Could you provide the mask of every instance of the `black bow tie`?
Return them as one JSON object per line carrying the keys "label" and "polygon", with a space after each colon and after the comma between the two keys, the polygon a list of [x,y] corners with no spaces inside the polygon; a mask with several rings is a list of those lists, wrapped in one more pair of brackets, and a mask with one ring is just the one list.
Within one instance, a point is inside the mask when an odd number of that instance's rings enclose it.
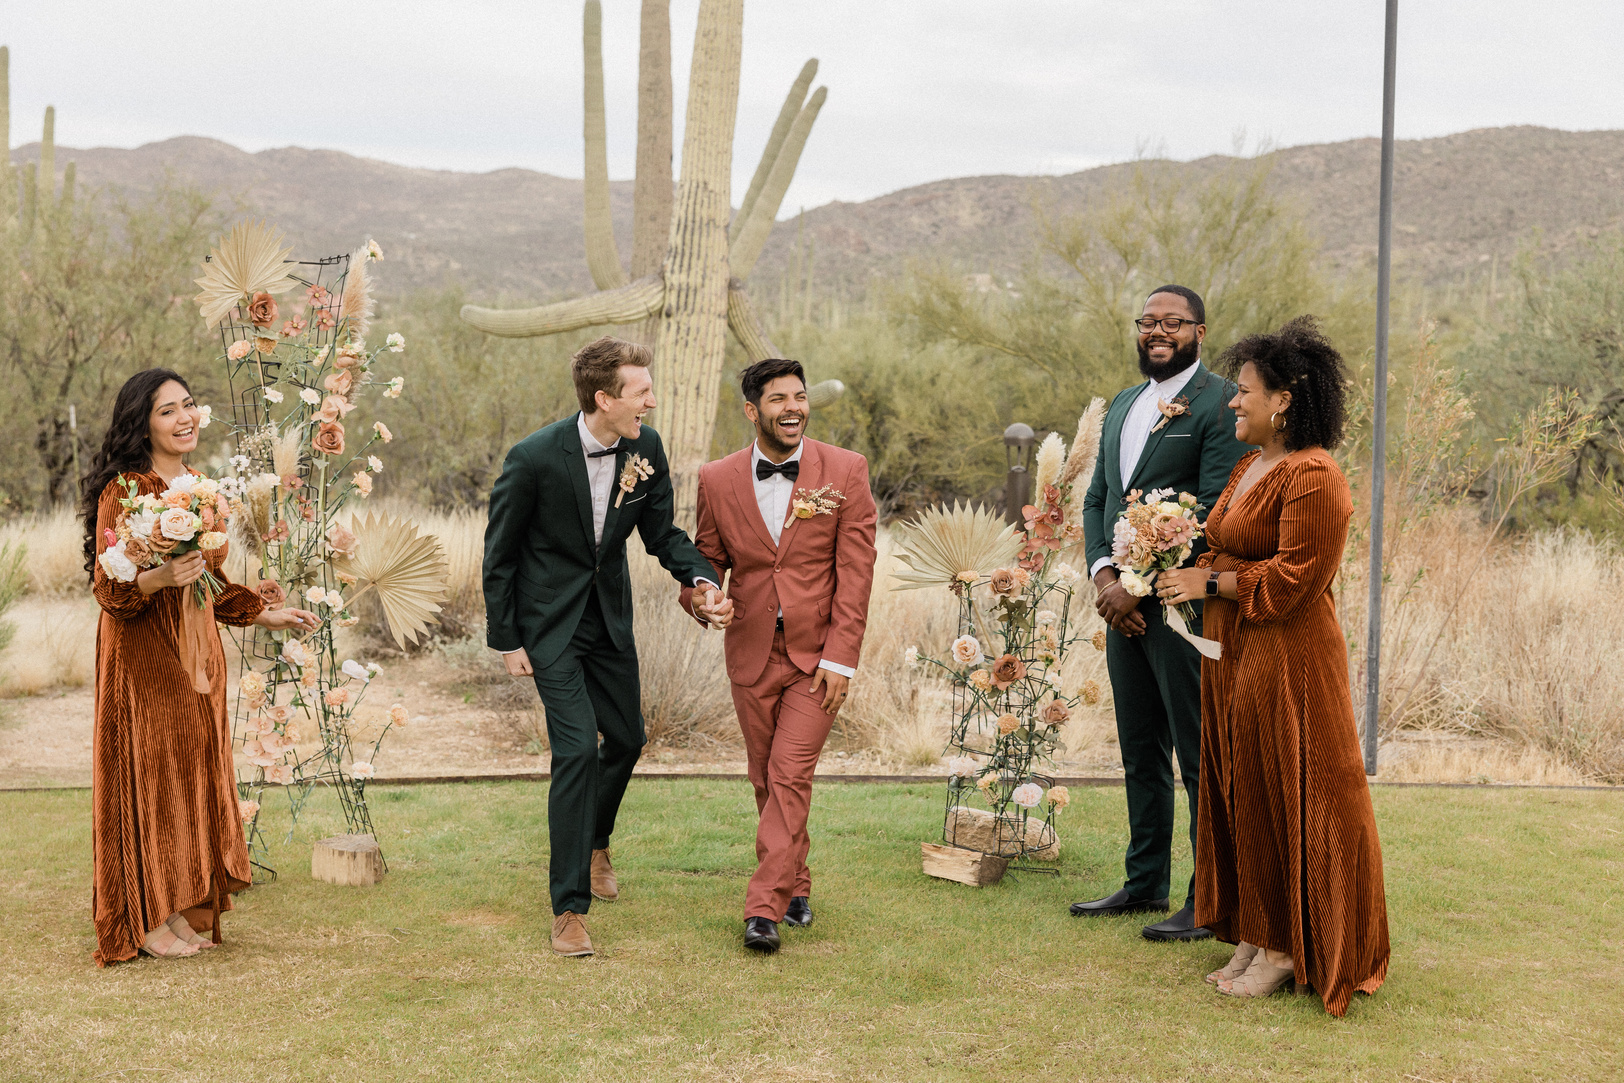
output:
{"label": "black bow tie", "polygon": [[588,451],[586,456],[590,459],[599,458],[614,455],[618,449],[618,440],[616,445],[596,451]]}
{"label": "black bow tie", "polygon": [[800,463],[800,459],[793,459],[776,465],[763,458],[757,459],[755,472],[757,480],[765,480],[776,474],[780,474],[792,482],[798,479]]}

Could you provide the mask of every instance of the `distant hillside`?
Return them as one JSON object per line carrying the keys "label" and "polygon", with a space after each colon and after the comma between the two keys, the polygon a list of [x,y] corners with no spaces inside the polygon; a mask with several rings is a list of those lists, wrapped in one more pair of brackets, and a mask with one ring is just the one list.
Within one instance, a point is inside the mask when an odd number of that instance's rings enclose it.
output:
{"label": "distant hillside", "polygon": [[[57,160],[77,159],[81,183],[144,190],[169,173],[282,225],[302,256],[338,252],[371,235],[388,253],[383,282],[391,291],[461,281],[475,297],[546,298],[590,290],[581,233],[581,182],[516,168],[478,174],[403,167],[333,151],[286,148],[250,154],[209,138],[181,137],[129,150],[60,148]],[[1399,143],[1396,162],[1395,261],[1400,273],[1435,283],[1453,281],[1511,253],[1538,229],[1546,246],[1561,250],[1624,221],[1624,131],[1574,132],[1516,126]],[[1115,165],[1052,178],[989,176],[942,180],[859,203],[834,203],[805,212],[804,228],[811,243],[813,280],[819,293],[861,294],[873,278],[894,276],[912,259],[948,259],[968,270],[1003,277],[1017,272],[1031,250],[1031,199],[1040,189],[1061,208],[1074,209],[1128,174],[1133,165]],[[1332,264],[1345,270],[1374,260],[1379,142],[1366,139],[1279,150],[1273,183],[1304,206]],[[763,302],[776,297],[780,278],[792,264],[797,225],[786,220],[776,228],[753,278]],[[629,258],[631,183],[612,184],[612,203],[623,254]],[[1196,175],[1216,169],[1229,159],[1214,157],[1170,166]],[[13,151],[18,162],[37,159],[37,144]]]}

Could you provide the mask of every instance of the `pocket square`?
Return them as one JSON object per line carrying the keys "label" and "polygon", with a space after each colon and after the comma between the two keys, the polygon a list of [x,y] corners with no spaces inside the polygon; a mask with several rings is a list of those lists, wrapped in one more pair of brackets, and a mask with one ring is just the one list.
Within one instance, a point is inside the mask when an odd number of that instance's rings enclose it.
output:
{"label": "pocket square", "polygon": [[645,492],[644,494],[624,501],[624,504],[627,505],[638,502],[646,498],[648,494]]}
{"label": "pocket square", "polygon": [[1181,434],[1167,434],[1163,439],[1189,438],[1194,435],[1190,433],[1185,433]]}

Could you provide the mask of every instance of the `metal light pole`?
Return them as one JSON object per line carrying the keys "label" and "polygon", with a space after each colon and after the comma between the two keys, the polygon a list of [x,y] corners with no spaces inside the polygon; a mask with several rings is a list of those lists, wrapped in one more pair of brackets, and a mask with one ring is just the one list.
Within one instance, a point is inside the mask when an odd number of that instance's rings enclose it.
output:
{"label": "metal light pole", "polygon": [[1006,449],[1005,519],[1012,525],[1018,525],[1024,522],[1022,508],[1031,500],[1031,477],[1030,470],[1032,451],[1035,441],[1034,429],[1024,423],[1016,422],[1007,427],[1003,438]]}
{"label": "metal light pole", "polygon": [[1376,775],[1380,698],[1380,652],[1382,617],[1382,556],[1385,480],[1386,407],[1391,260],[1397,0],[1386,0],[1382,139],[1381,160],[1374,390],[1370,552],[1366,692],[1364,727],[1364,758],[1367,777]]}

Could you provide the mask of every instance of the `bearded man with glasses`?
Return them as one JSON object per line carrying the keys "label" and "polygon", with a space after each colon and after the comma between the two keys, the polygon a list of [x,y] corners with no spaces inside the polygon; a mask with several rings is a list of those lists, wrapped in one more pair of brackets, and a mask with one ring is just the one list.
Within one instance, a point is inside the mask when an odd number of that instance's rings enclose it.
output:
{"label": "bearded man with glasses", "polygon": [[[1236,389],[1202,365],[1199,352],[1207,331],[1202,297],[1186,287],[1168,284],[1151,293],[1136,324],[1139,367],[1147,381],[1117,393],[1107,413],[1095,473],[1083,503],[1085,545],[1099,613],[1108,625],[1106,650],[1124,771],[1130,830],[1123,889],[1100,899],[1071,905],[1075,916],[1106,916],[1170,910],[1171,846],[1175,815],[1174,752],[1188,801],[1193,861],[1200,763],[1200,654],[1168,625],[1156,596],[1134,597],[1119,582],[1112,560],[1113,526],[1129,505],[1153,489],[1192,494],[1209,509],[1225,489],[1233,466],[1249,448],[1236,438],[1233,415],[1224,408]],[[1193,875],[1182,908],[1169,919],[1145,927],[1142,935],[1151,940],[1197,940],[1212,934],[1194,924]],[[1193,548],[1191,562],[1206,548],[1199,540]],[[1200,635],[1199,613],[1190,631]]]}

